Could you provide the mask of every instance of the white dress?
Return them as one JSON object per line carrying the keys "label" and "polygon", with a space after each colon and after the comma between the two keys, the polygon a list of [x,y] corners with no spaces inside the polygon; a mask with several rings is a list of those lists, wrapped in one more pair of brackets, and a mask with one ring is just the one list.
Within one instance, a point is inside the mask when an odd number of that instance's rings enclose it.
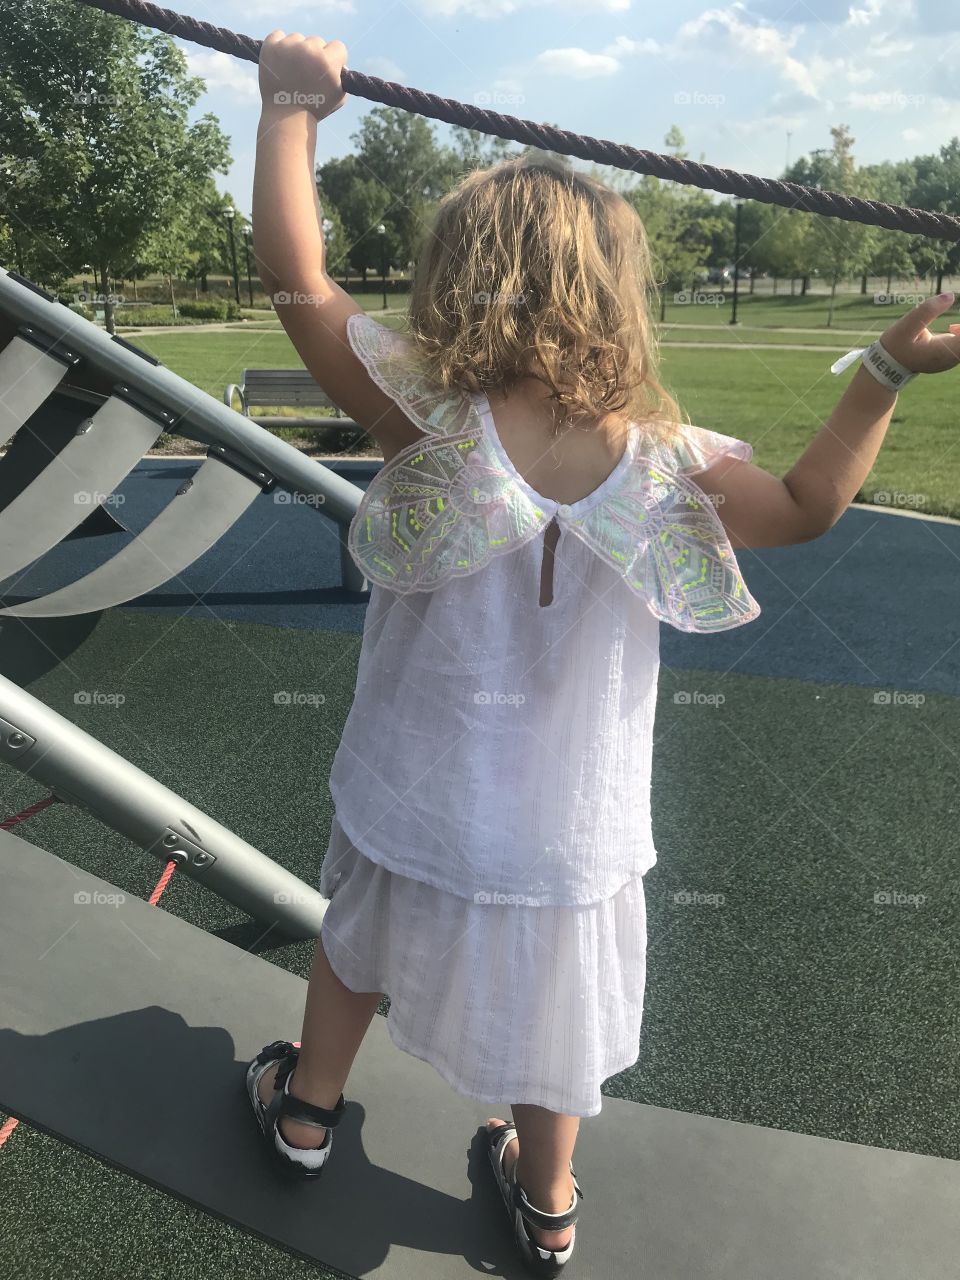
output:
{"label": "white dress", "polygon": [[[371,481],[350,531],[349,550],[371,583],[355,695],[329,778],[336,811],[319,887],[329,901],[320,936],[332,967],[348,988],[389,994],[388,1030],[398,1047],[429,1062],[460,1093],[495,1106],[527,1101],[569,1115],[590,1116],[600,1111],[602,1082],[637,1061],[644,989],[646,929],[642,876],[657,861],[651,833],[650,778],[661,619],[685,630],[708,632],[741,625],[758,615],[722,526],[690,475],[724,454],[749,459],[748,443],[686,425],[668,449],[634,423],[623,458],[605,482],[580,502],[559,505],[527,486],[502,446],[487,400],[430,385],[408,340],[361,314],[347,322],[350,342],[370,373],[424,433]],[[554,518],[559,526],[550,605],[539,605],[543,532]]]}

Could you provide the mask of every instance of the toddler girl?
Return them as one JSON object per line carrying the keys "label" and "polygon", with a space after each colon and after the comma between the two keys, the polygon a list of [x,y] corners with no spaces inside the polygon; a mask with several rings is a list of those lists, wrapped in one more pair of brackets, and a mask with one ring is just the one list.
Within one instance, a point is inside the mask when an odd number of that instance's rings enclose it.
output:
{"label": "toddler girl", "polygon": [[945,370],[960,362],[960,337],[933,337],[925,327],[949,305],[949,295],[925,303],[884,332],[820,432],[783,480],[752,465],[749,443],[686,423],[660,383],[647,297],[655,284],[643,226],[630,205],[603,185],[535,153],[471,174],[443,200],[424,237],[403,335],[371,319],[325,272],[322,220],[313,173],[317,123],[342,105],[343,44],[275,32],[264,41],[253,219],[260,277],[305,365],[337,404],[375,437],[385,459],[350,528],[349,549],[371,583],[355,695],[329,780],[336,811],[319,887],[329,900],[310,978],[300,1049],[283,1040],[266,1047],[247,1071],[251,1104],[271,1149],[287,1168],[314,1177],[327,1165],[350,1066],[382,993],[390,995],[388,1030],[398,1047],[431,1063],[453,1088],[484,1103],[512,1103],[513,1124],[491,1116],[487,1128],[491,1164],[525,1262],[538,1275],[555,1275],[572,1254],[580,1193],[571,1159],[580,1120],[600,1112],[602,1082],[637,1061],[645,976],[644,876],[656,860],[650,813],[651,744],[657,691],[659,622],[702,633],[744,625],[760,613],[736,565],[734,549],[805,542],[829,530],[855,496],[874,463],[903,381],[913,372]]}

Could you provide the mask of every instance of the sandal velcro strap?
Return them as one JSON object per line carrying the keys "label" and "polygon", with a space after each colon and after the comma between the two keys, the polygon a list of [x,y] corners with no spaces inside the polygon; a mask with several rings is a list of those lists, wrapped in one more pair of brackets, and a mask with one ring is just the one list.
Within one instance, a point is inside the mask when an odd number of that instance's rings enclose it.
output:
{"label": "sandal velcro strap", "polygon": [[300,1122],[317,1127],[330,1128],[334,1127],[339,1123],[345,1109],[345,1101],[342,1092],[334,1109],[322,1108],[288,1094],[284,1094],[278,1114]]}
{"label": "sandal velcro strap", "polygon": [[538,1209],[530,1203],[523,1188],[519,1182],[514,1181],[512,1185],[513,1201],[514,1207],[519,1211],[526,1222],[547,1231],[561,1231],[575,1224],[578,1218],[578,1209],[577,1198],[582,1196],[578,1186],[575,1186],[572,1204],[567,1211],[557,1214],[550,1214]]}
{"label": "sandal velcro strap", "polygon": [[278,1040],[263,1048],[257,1055],[257,1062],[263,1065],[285,1056],[289,1053],[294,1051],[294,1047],[292,1043],[287,1041]]}
{"label": "sandal velcro strap", "polygon": [[274,1081],[274,1091],[281,1091],[281,1100],[277,1113],[277,1120],[282,1115],[305,1124],[323,1128],[334,1127],[339,1123],[345,1109],[345,1101],[342,1092],[334,1109],[323,1108],[296,1097],[289,1093],[286,1088],[288,1079],[295,1069],[299,1058],[299,1050],[288,1042],[276,1042],[267,1049],[272,1050],[283,1049],[283,1055],[279,1063]]}

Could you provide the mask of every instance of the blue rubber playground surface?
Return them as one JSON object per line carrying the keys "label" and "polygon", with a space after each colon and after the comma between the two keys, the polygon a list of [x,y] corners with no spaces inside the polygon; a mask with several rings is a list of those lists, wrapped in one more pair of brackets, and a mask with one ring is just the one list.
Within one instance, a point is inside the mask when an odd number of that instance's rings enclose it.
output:
{"label": "blue rubber playground surface", "polygon": [[[874,1146],[960,1159],[960,951],[956,924],[960,899],[957,775],[960,756],[960,525],[853,506],[827,535],[806,545],[737,554],[762,615],[755,623],[715,636],[686,636],[663,625],[652,806],[659,861],[646,877],[649,947],[644,1026],[638,1062],[603,1087],[611,1097]],[[311,506],[262,495],[220,542],[179,577],[124,607],[78,618],[2,621],[0,671],[313,885],[317,882],[333,812],[326,780],[353,692],[365,606],[339,588],[339,543],[333,525]],[[220,1277],[333,1275],[20,1123],[0,1147],[0,1169],[10,1190],[0,1205],[4,1274],[43,1277]],[[18,835],[146,900],[164,869],[84,811],[56,803],[15,829]],[[184,876],[173,875],[159,907],[306,978],[314,944],[264,938],[262,927]],[[129,535],[114,533],[69,540],[1,591],[5,605],[64,585],[115,554]],[[144,528],[197,466],[198,460],[148,458],[120,485],[115,513],[132,532]],[[44,798],[42,785],[7,769],[0,818]],[[323,695],[308,702],[274,700],[282,690]],[[297,1038],[300,1027],[277,1026],[277,1038]]]}

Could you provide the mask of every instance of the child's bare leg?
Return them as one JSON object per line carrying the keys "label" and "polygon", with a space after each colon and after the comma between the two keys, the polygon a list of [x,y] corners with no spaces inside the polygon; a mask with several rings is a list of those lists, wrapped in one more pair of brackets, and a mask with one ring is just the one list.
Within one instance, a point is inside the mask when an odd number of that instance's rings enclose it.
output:
{"label": "child's bare leg", "polygon": [[[569,1166],[578,1133],[580,1118],[553,1112],[545,1108],[530,1104],[512,1104],[512,1114],[519,1136],[508,1143],[503,1156],[503,1168],[508,1177],[513,1163],[518,1160],[517,1177],[532,1204],[546,1213],[562,1213],[569,1209],[574,1192]],[[530,1226],[531,1235],[545,1248],[562,1249],[569,1243],[573,1232],[572,1226],[560,1231],[547,1231]],[[504,1122],[498,1119],[490,1118],[488,1128]]]}
{"label": "child's bare leg", "polygon": [[[295,1097],[326,1109],[334,1108],[343,1089],[357,1052],[381,998],[381,993],[355,993],[345,986],[332,970],[321,942],[318,937],[308,986],[298,1062],[289,1084],[289,1091]],[[280,1133],[290,1145],[305,1148],[319,1147],[324,1140],[327,1130],[311,1127],[284,1116],[279,1123]],[[264,1073],[258,1088],[259,1097],[266,1105],[272,1096],[276,1065]]]}

